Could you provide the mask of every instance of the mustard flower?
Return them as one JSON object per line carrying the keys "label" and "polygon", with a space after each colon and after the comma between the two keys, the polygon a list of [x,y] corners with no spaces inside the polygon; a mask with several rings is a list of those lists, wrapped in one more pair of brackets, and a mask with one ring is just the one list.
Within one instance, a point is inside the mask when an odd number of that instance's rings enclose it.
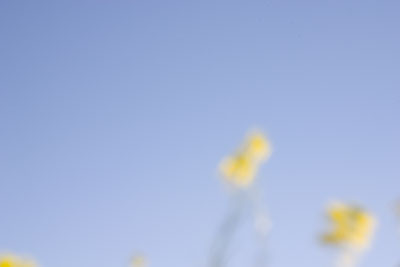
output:
{"label": "mustard flower", "polygon": [[264,135],[258,132],[255,133],[251,134],[248,138],[245,145],[245,151],[246,149],[248,154],[249,153],[251,158],[256,161],[260,161],[265,159],[270,156],[271,151],[271,147],[268,141]]}
{"label": "mustard flower", "polygon": [[374,217],[370,214],[358,207],[342,204],[335,204],[328,209],[328,214],[333,224],[333,230],[323,236],[323,241],[328,244],[347,246],[355,248],[364,248],[368,246],[370,242],[374,230],[375,222]]}
{"label": "mustard flower", "polygon": [[220,166],[220,170],[224,178],[229,182],[234,185],[238,187],[244,188],[252,184],[260,164],[264,160],[270,155],[271,151],[271,147],[268,141],[263,134],[256,132],[249,136],[235,154],[231,156],[226,157],[222,162]]}
{"label": "mustard flower", "polygon": [[145,267],[147,266],[147,262],[145,257],[141,256],[136,256],[134,257],[133,258],[131,264],[132,267]]}
{"label": "mustard flower", "polygon": [[1,255],[0,258],[0,267],[33,267],[37,266],[33,261],[22,258],[12,254],[7,254],[5,255]]}

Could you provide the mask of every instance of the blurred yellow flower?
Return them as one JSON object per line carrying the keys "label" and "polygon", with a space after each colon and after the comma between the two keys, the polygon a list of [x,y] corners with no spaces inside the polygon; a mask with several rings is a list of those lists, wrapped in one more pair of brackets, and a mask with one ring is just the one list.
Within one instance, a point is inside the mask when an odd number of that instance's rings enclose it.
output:
{"label": "blurred yellow flower", "polygon": [[260,162],[268,157],[271,151],[269,143],[266,138],[262,134],[257,132],[252,134],[247,138],[242,146],[236,154],[232,156],[226,157],[222,162],[220,166],[220,170],[224,178],[228,181],[236,186],[241,187],[246,187],[250,185],[254,179],[259,166]]}
{"label": "blurred yellow flower", "polygon": [[345,245],[357,248],[364,248],[369,245],[374,230],[375,220],[372,215],[357,207],[341,204],[336,204],[328,209],[328,214],[334,225],[333,231],[323,236],[323,240],[325,243],[339,245]]}
{"label": "blurred yellow flower", "polygon": [[36,265],[33,261],[24,259],[11,254],[6,254],[8,255],[1,255],[0,258],[0,267],[35,267]]}
{"label": "blurred yellow flower", "polygon": [[241,186],[245,186],[250,185],[254,178],[255,166],[248,157],[242,154],[240,154],[233,157],[226,158],[221,165],[221,170],[225,178],[230,182],[236,185]]}
{"label": "blurred yellow flower", "polygon": [[247,148],[245,148],[250,155],[254,160],[262,160],[266,158],[270,155],[271,151],[270,145],[265,136],[260,133],[255,133],[251,135],[250,135],[247,141]]}
{"label": "blurred yellow flower", "polygon": [[147,262],[145,258],[146,257],[140,256],[136,256],[132,259],[131,266],[134,267],[145,267],[147,266]]}

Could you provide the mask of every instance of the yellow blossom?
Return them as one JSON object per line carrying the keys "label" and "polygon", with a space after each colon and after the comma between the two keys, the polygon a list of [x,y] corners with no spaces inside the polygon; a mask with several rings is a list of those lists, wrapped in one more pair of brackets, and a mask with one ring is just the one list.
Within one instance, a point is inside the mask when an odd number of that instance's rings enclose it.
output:
{"label": "yellow blossom", "polygon": [[264,159],[270,154],[270,146],[266,138],[260,133],[254,133],[247,138],[242,146],[237,153],[224,159],[220,166],[220,170],[224,178],[231,183],[236,186],[241,187],[247,187],[253,182],[260,163]]}
{"label": "yellow blossom", "polygon": [[8,255],[1,255],[0,258],[0,267],[35,267],[36,265],[33,261],[24,259],[11,254],[6,254]]}
{"label": "yellow blossom", "polygon": [[131,266],[134,267],[145,267],[147,266],[147,262],[145,258],[146,257],[140,256],[136,256],[132,259]]}
{"label": "yellow blossom", "polygon": [[256,132],[249,136],[247,140],[247,144],[245,145],[245,149],[250,155],[253,159],[254,160],[262,160],[266,158],[270,155],[271,151],[270,145],[268,141],[263,134]]}
{"label": "yellow blossom", "polygon": [[323,241],[329,244],[344,245],[359,248],[363,248],[368,246],[374,229],[375,223],[374,217],[358,207],[341,204],[335,204],[328,211],[329,216],[334,225],[333,231],[323,236]]}
{"label": "yellow blossom", "polygon": [[255,166],[248,157],[242,154],[240,154],[233,157],[226,158],[221,165],[221,170],[225,178],[230,182],[236,185],[241,186],[245,186],[249,185],[253,181],[255,172]]}

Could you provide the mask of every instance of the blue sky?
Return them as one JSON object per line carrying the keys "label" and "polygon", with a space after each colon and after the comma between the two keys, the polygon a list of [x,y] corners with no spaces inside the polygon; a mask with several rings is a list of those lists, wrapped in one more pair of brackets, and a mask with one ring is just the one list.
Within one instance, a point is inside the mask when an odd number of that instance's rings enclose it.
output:
{"label": "blue sky", "polygon": [[[300,1],[245,1],[241,0],[167,1],[93,1],[1,1],[0,6],[0,174],[0,249],[32,255],[44,266],[126,266],[130,256],[137,251],[146,253],[154,267],[203,266],[213,235],[227,212],[229,196],[218,179],[217,168],[220,159],[236,147],[249,129],[256,127],[265,131],[273,142],[274,152],[269,162],[261,170],[259,180],[273,225],[269,241],[270,266],[330,266],[335,256],[334,250],[320,247],[315,239],[327,226],[323,216],[325,205],[336,199],[362,204],[379,217],[379,227],[372,247],[362,263],[363,267],[392,266],[399,263],[400,239],[393,210],[394,202],[399,198],[400,102],[399,1],[372,0]],[[244,224],[236,241],[238,258],[232,266],[249,256],[251,226]]]}

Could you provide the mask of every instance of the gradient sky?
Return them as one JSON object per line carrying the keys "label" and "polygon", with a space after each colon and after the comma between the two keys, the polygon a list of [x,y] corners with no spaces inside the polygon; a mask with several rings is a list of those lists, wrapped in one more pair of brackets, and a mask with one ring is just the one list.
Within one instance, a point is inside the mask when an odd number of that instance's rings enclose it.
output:
{"label": "gradient sky", "polygon": [[[151,267],[203,267],[212,238],[228,209],[229,194],[224,190],[216,172],[219,161],[239,144],[248,130],[257,127],[267,132],[274,145],[274,153],[260,173],[260,183],[273,225],[269,243],[270,267],[313,267],[330,266],[335,257],[335,250],[320,247],[316,239],[327,227],[323,208],[334,199],[361,204],[379,217],[379,227],[372,246],[361,267],[394,266],[400,262],[400,238],[393,210],[394,202],[400,198],[400,31],[400,2],[393,0],[324,0],[316,1],[240,0],[166,1],[156,0],[108,1],[71,0],[67,1],[0,1],[0,250],[31,255],[46,267],[110,267],[125,266],[134,252],[144,252],[151,260]],[[245,259],[249,254],[251,226],[245,223],[236,241],[236,252]],[[242,260],[239,255],[232,267]]]}

